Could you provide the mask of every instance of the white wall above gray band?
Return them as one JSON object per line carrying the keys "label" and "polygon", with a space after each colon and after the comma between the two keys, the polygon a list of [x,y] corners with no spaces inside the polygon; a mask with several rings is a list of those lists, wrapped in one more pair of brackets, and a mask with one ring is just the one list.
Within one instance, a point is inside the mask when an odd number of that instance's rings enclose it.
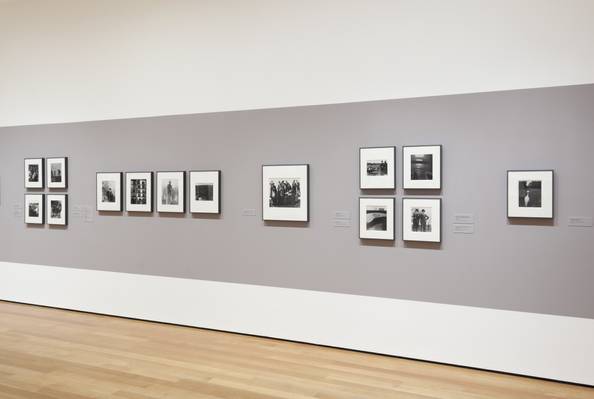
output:
{"label": "white wall above gray band", "polygon": [[322,1],[226,0],[222,1],[114,0],[97,2],[20,0],[0,2],[0,126],[48,123],[345,102],[589,83],[594,82],[594,2],[587,0],[510,0],[488,1],[462,0],[445,1],[387,0],[361,1],[326,0]]}
{"label": "white wall above gray band", "polygon": [[594,385],[594,340],[594,320],[382,298],[217,282],[20,264],[0,262],[0,299],[231,331],[347,348],[521,374],[585,384]]}

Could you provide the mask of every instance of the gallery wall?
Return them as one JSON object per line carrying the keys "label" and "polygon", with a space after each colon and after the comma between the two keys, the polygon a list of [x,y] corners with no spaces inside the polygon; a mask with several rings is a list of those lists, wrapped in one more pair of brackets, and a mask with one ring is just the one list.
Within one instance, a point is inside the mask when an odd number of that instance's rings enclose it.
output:
{"label": "gallery wall", "polygon": [[[594,318],[593,295],[591,290],[594,228],[568,226],[569,217],[594,215],[594,188],[591,183],[594,116],[590,110],[594,100],[594,85],[577,86],[321,106],[4,128],[0,132],[0,261],[260,285],[589,318]],[[147,216],[95,212],[95,173],[99,171],[163,171],[219,168],[222,172],[222,214],[218,216],[169,216],[154,214]],[[397,145],[397,190],[364,193],[396,197],[396,241],[387,243],[358,240],[358,160],[358,147]],[[23,159],[27,157],[52,157],[69,156],[69,227],[57,228],[28,226],[23,223]],[[310,223],[279,222],[265,223],[261,219],[261,164],[310,163]],[[510,169],[555,169],[555,217],[553,221],[507,220],[506,215],[506,171]],[[400,203],[404,195],[438,196],[443,199],[442,245],[402,242]],[[439,192],[402,192],[401,145],[443,144],[443,189]],[[454,234],[453,224],[456,214],[473,214],[475,234]],[[334,220],[336,212],[347,212],[352,218],[350,226],[337,227]]]}

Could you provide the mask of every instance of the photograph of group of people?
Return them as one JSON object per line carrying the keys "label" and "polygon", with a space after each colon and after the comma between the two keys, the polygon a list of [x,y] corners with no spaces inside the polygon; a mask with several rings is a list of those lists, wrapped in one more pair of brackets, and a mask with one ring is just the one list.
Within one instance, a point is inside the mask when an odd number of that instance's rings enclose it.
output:
{"label": "photograph of group of people", "polygon": [[269,195],[269,207],[291,207],[296,208],[300,207],[301,201],[301,190],[299,178],[271,178],[269,181],[270,190]]}

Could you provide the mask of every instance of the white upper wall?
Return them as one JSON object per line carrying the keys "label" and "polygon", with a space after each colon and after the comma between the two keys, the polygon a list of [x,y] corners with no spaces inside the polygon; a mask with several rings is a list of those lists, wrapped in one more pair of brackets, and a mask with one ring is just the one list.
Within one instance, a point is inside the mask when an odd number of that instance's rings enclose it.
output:
{"label": "white upper wall", "polygon": [[78,121],[358,101],[589,83],[594,81],[594,0],[439,0],[431,1],[409,0],[235,0],[115,0],[93,1],[69,0],[0,0],[0,126]]}

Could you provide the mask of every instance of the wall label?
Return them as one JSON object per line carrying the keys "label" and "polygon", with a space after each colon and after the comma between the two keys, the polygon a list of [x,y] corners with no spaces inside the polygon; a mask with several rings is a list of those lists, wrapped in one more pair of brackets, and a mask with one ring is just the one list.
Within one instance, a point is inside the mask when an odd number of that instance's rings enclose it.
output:
{"label": "wall label", "polygon": [[575,216],[570,216],[568,219],[568,226],[575,227],[592,227],[593,225],[593,218],[591,217]]}
{"label": "wall label", "polygon": [[334,227],[351,227],[351,220],[349,219],[334,219]]}
{"label": "wall label", "polygon": [[256,209],[253,209],[249,208],[247,209],[243,209],[242,212],[242,216],[256,216]]}
{"label": "wall label", "polygon": [[348,211],[335,211],[334,214],[334,219],[346,219],[350,220],[351,218],[351,213]]}
{"label": "wall label", "polygon": [[458,213],[454,215],[454,223],[459,224],[472,224],[475,222],[474,218],[474,214],[470,213]]}
{"label": "wall label", "polygon": [[454,224],[453,227],[453,232],[456,234],[474,234],[474,224]]}

